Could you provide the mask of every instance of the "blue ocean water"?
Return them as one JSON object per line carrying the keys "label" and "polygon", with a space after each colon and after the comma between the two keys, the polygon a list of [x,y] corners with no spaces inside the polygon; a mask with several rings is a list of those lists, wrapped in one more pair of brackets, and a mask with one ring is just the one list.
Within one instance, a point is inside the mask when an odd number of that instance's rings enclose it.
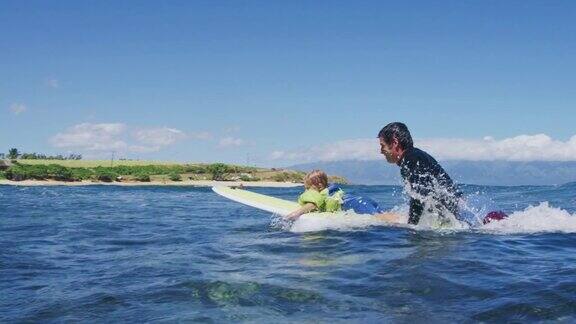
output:
{"label": "blue ocean water", "polygon": [[[512,215],[508,220],[475,229],[441,229],[388,226],[344,217],[336,221],[303,218],[292,225],[284,224],[272,215],[222,198],[208,188],[87,186],[83,187],[24,187],[0,186],[0,322],[117,322],[121,321],[284,322],[302,321],[327,322],[427,322],[576,321],[576,183],[561,186],[488,187],[464,186],[472,201],[492,204]],[[405,210],[405,202],[400,188],[391,186],[348,186],[346,190],[372,197],[388,209]],[[302,188],[256,188],[250,190],[294,200]]]}

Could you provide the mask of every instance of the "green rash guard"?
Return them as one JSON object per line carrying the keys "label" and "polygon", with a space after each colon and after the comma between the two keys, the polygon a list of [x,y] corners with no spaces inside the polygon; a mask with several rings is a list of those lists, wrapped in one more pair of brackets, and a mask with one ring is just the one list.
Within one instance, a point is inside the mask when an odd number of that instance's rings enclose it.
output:
{"label": "green rash guard", "polygon": [[316,211],[321,212],[333,212],[341,210],[343,191],[339,190],[331,196],[328,193],[328,188],[326,188],[319,192],[313,189],[307,189],[299,196],[298,201],[299,205],[304,205],[307,203],[313,203],[316,207]]}

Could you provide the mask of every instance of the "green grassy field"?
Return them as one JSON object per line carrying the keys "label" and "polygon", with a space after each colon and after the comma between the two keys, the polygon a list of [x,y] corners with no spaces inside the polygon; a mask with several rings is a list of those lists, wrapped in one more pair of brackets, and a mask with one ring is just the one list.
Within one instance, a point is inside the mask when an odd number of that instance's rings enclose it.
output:
{"label": "green grassy field", "polygon": [[[39,180],[52,179],[66,181],[93,180],[108,181],[115,181],[120,175],[126,181],[166,181],[199,180],[262,181],[289,182],[302,182],[305,172],[280,169],[230,165],[220,163],[210,164],[193,163],[187,164],[174,162],[143,160],[120,160],[112,162],[108,160],[45,160],[21,159],[6,171],[3,172],[0,176],[13,180],[21,180],[32,179]],[[336,176],[330,176],[330,182],[346,183],[346,179]]]}
{"label": "green grassy field", "polygon": [[[101,166],[103,167],[118,166],[135,166],[158,165],[183,165],[184,163],[161,161],[139,160],[116,160],[112,162],[109,160],[43,160],[23,159],[19,159],[18,162],[22,164],[33,165],[38,165],[55,164],[73,168],[76,167],[80,167],[89,168]],[[201,165],[199,164],[189,164],[192,165]]]}

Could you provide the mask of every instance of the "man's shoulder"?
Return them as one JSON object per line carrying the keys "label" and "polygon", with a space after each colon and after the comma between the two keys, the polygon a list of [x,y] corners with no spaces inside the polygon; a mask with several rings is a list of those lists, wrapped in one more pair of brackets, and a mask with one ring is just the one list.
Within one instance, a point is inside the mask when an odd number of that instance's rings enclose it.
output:
{"label": "man's shoulder", "polygon": [[410,164],[418,162],[420,163],[431,164],[437,164],[437,162],[431,155],[424,151],[418,148],[414,147],[412,147],[405,152],[404,161],[406,163]]}
{"label": "man's shoulder", "polygon": [[423,158],[432,158],[433,160],[432,156],[425,151],[421,149],[414,147],[412,149],[412,154],[415,156]]}

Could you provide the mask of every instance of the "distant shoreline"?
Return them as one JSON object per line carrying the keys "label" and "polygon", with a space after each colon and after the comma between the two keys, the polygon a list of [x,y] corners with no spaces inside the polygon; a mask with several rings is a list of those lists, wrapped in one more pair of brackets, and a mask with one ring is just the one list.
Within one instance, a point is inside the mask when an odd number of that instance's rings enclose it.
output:
{"label": "distant shoreline", "polygon": [[263,181],[222,181],[200,180],[170,181],[133,182],[108,182],[78,181],[70,182],[47,180],[24,180],[20,181],[0,180],[0,185],[27,186],[83,186],[96,185],[119,186],[178,186],[201,187],[226,186],[260,187],[274,187],[285,188],[302,186],[302,183]]}

